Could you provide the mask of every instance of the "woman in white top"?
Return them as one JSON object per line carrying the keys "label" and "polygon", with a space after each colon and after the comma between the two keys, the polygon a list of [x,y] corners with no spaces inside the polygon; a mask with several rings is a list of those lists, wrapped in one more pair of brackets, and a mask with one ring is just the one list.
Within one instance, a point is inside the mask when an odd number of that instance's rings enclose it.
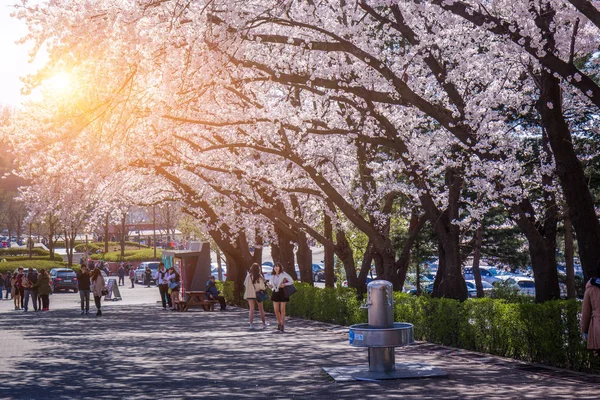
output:
{"label": "woman in white top", "polygon": [[278,326],[277,330],[282,333],[284,332],[285,313],[286,305],[290,298],[284,296],[283,287],[293,284],[293,280],[290,275],[285,272],[281,263],[277,262],[274,265],[272,275],[270,281],[270,285],[273,290],[271,298],[273,302],[275,312],[278,322]]}
{"label": "woman in white top", "polygon": [[255,307],[255,303],[257,304],[263,324],[263,328],[269,325],[266,321],[263,302],[258,302],[256,293],[257,291],[266,290],[266,282],[261,272],[260,267],[256,262],[250,268],[249,272],[246,277],[244,283],[245,289],[244,298],[249,302],[249,321],[250,325],[249,329],[251,330],[255,329],[253,322]]}

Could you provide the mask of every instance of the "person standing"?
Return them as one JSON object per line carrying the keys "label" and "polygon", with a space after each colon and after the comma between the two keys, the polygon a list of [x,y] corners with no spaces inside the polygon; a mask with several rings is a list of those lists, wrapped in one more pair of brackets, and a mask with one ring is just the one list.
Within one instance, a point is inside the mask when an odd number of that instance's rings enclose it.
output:
{"label": "person standing", "polygon": [[249,302],[249,329],[254,331],[255,327],[253,322],[255,307],[256,303],[263,323],[263,328],[265,328],[269,325],[266,321],[263,303],[257,301],[256,291],[266,290],[266,282],[260,270],[260,266],[255,262],[250,268],[249,272],[246,277],[244,283],[245,289],[244,298]]}
{"label": "person standing", "polygon": [[24,269],[23,267],[19,267],[16,279],[15,286],[16,290],[18,293],[19,301],[18,305],[20,310],[24,308],[23,300],[24,296],[24,288],[22,284],[23,279],[25,278]]}
{"label": "person standing", "polygon": [[21,305],[21,301],[20,292],[18,286],[18,273],[15,272],[10,280],[11,286],[11,292],[14,304],[15,310],[20,310],[21,308],[20,303]]}
{"label": "person standing", "polygon": [[77,274],[78,282],[78,288],[80,296],[81,311],[81,315],[89,314],[90,294],[90,275],[89,270],[86,266],[82,266],[81,271]]}
{"label": "person standing", "polygon": [[289,274],[285,272],[281,263],[277,262],[274,265],[272,275],[270,281],[270,286],[272,287],[273,291],[271,298],[274,306],[274,310],[278,321],[278,326],[277,330],[282,333],[284,332],[284,328],[286,311],[286,303],[289,302],[289,298],[285,296],[283,289],[285,286],[293,284],[293,280]]}
{"label": "person standing", "polygon": [[36,282],[37,283],[38,278],[38,274],[33,268],[29,268],[29,271],[27,275],[27,278],[32,285],[30,295],[32,299],[34,311],[37,311],[41,309],[38,305],[37,290]]}
{"label": "person standing", "polygon": [[[24,306],[24,312],[28,312],[29,305],[29,301],[30,297],[33,297],[33,283],[29,279],[29,274],[22,276],[21,283],[22,288],[23,286]],[[35,311],[37,311],[37,299],[33,299],[33,306]],[[31,273],[31,268],[30,271]]]}
{"label": "person standing", "polygon": [[173,307],[172,310],[179,310],[181,280],[180,275],[175,269],[176,268],[172,267],[168,270],[168,274],[165,278],[168,282],[168,288],[171,292],[171,303]]}
{"label": "person standing", "polygon": [[164,263],[160,262],[156,277],[157,287],[158,285],[160,296],[162,303],[163,310],[167,310],[167,303],[169,309],[172,309],[172,300],[168,293],[169,287],[169,283],[167,279],[166,280],[167,275],[167,271],[165,269]]}
{"label": "person standing", "polygon": [[[4,288],[8,288],[8,284],[5,279],[5,274],[0,274],[0,300],[4,299],[3,298],[3,294]],[[8,291],[7,292],[8,294]]]}
{"label": "person standing", "polygon": [[91,290],[93,294],[94,298],[95,305],[97,309],[96,316],[102,316],[101,305],[101,297],[105,295],[106,286],[105,285],[104,279],[101,274],[100,268],[95,268],[91,276]]}
{"label": "person standing", "polygon": [[131,288],[134,288],[135,282],[135,270],[132,266],[129,270],[129,276],[131,283]]}
{"label": "person standing", "polygon": [[42,268],[36,282],[33,286],[42,302],[42,306],[41,311],[49,311],[49,296],[51,292],[50,277],[46,270]]}
{"label": "person standing", "polygon": [[221,311],[226,311],[226,305],[225,298],[219,295],[219,292],[216,286],[216,281],[215,276],[210,276],[209,280],[207,281],[207,285],[205,291],[207,300],[215,300],[219,301]]}
{"label": "person standing", "polygon": [[593,351],[595,356],[598,356],[600,352],[600,278],[591,278],[586,285],[586,288],[582,305],[581,320],[581,331],[587,341],[587,348]]}
{"label": "person standing", "polygon": [[125,273],[125,269],[122,261],[118,269],[118,276],[119,278],[118,285],[123,286],[124,286]]}
{"label": "person standing", "polygon": [[11,295],[11,299],[13,298],[12,287],[12,286],[10,283],[12,276],[8,271],[4,276],[5,285],[6,293],[5,299],[8,299],[9,294]]}
{"label": "person standing", "polygon": [[149,266],[146,266],[146,268],[144,272],[144,284],[149,288],[151,284],[152,274],[152,272]]}

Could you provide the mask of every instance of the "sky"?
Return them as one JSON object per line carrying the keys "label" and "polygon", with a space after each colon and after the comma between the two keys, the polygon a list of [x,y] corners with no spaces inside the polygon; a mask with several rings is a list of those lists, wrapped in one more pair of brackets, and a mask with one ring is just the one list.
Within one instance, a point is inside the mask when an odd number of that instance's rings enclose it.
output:
{"label": "sky", "polygon": [[18,77],[26,73],[30,72],[34,69],[28,62],[27,47],[23,45],[18,45],[14,43],[28,31],[25,25],[20,21],[10,17],[10,15],[13,10],[11,6],[17,0],[0,0],[0,99],[0,103],[15,106],[19,104],[20,98],[20,91],[22,84]]}

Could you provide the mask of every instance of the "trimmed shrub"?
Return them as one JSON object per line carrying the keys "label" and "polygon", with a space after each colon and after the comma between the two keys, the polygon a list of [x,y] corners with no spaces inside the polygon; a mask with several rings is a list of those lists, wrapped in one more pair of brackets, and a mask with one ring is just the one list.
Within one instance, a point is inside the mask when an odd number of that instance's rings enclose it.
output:
{"label": "trimmed shrub", "polygon": [[68,267],[66,262],[62,262],[47,260],[32,260],[27,259],[23,260],[0,262],[0,272],[3,273],[9,272],[12,273],[19,267],[30,268],[35,268],[39,270],[43,268],[44,269],[49,270],[53,268],[63,268]]}

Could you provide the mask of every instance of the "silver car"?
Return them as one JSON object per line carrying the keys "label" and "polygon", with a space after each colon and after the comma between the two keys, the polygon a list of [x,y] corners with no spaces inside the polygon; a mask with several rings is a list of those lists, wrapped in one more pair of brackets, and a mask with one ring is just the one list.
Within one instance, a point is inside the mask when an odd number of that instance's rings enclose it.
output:
{"label": "silver car", "polygon": [[135,271],[135,281],[142,284],[144,283],[146,267],[149,267],[152,272],[151,285],[156,283],[158,268],[160,262],[156,261],[150,262],[143,262],[139,265]]}

